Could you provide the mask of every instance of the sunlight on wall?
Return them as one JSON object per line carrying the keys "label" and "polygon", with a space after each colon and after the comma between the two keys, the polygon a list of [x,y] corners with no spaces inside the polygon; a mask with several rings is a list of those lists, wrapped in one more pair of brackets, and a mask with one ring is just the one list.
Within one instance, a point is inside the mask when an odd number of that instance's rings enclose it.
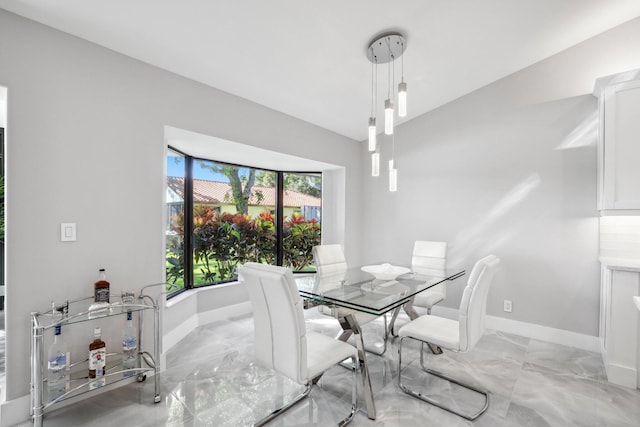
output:
{"label": "sunlight on wall", "polygon": [[598,138],[598,125],[599,123],[597,111],[593,111],[589,116],[566,136],[563,140],[555,149],[559,150],[569,149],[596,145]]}
{"label": "sunlight on wall", "polygon": [[[516,234],[514,227],[505,227],[501,226],[504,217],[531,194],[541,184],[541,178],[537,173],[533,173],[520,183],[516,185],[493,206],[480,221],[471,227],[460,231],[452,243],[451,252],[448,257],[448,265],[459,265],[480,249],[484,252],[489,253],[509,240]],[[492,239],[488,240],[489,230],[496,225],[500,226],[493,234]]]}

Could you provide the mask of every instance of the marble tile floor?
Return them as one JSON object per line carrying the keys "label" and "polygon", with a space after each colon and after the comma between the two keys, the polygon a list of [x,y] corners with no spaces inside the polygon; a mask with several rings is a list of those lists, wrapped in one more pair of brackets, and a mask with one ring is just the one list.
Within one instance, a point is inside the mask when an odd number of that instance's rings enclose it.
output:
{"label": "marble tile floor", "polygon": [[[535,426],[640,426],[640,392],[607,383],[600,354],[489,330],[471,353],[446,353],[438,356],[428,355],[426,364],[437,370],[474,382],[492,391],[489,410],[473,423],[402,393],[397,384],[397,338],[389,341],[387,352],[381,357],[367,353],[377,412],[376,421],[369,420],[366,415],[359,375],[359,409],[351,426]],[[153,405],[153,382],[134,383],[47,413],[44,419],[44,427],[81,426],[238,426],[249,425],[266,414],[275,402],[293,396],[301,390],[300,386],[254,364],[253,318],[248,315],[197,328],[167,353],[167,368],[162,374],[162,402]],[[336,366],[326,373],[307,398],[272,421],[268,426],[333,426],[349,412],[351,371]],[[403,382],[448,401],[452,399],[464,409],[478,403],[476,397],[437,378],[429,377],[420,369],[418,343],[405,341],[403,352]],[[309,309],[306,313],[308,329],[334,336],[339,330],[336,320]],[[381,344],[382,322],[365,325],[366,342]],[[400,318],[397,324],[402,325],[407,319]]]}

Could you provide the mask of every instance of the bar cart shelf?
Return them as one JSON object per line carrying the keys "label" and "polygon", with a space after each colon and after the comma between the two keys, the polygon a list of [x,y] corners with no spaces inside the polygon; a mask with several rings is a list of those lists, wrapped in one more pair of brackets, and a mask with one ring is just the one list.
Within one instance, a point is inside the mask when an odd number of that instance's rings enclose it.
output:
{"label": "bar cart shelf", "polygon": [[[148,373],[153,372],[154,392],[154,404],[161,401],[160,391],[159,358],[160,345],[159,328],[160,321],[158,301],[141,294],[136,298],[125,301],[118,301],[98,306],[92,305],[94,296],[65,302],[64,306],[59,306],[46,312],[31,312],[32,327],[31,352],[31,385],[30,389],[31,413],[34,427],[42,427],[44,414],[50,410],[63,406],[63,402],[72,403],[71,399],[108,389],[114,384],[125,381],[131,382],[133,377],[139,382],[145,381]],[[88,378],[88,358],[82,357],[68,361],[70,366],[68,386],[64,394],[50,401],[47,390],[47,361],[45,345],[45,334],[52,334],[58,324],[68,331],[73,326],[102,319],[101,323],[106,324],[120,316],[126,316],[128,311],[138,314],[138,351],[136,368],[123,370],[122,365],[122,354],[117,352],[107,352],[105,375],[101,378]],[[152,313],[153,317],[153,344],[151,352],[145,350],[143,336],[144,318]],[[112,300],[121,298],[112,296]],[[106,351],[110,351],[109,345]]]}

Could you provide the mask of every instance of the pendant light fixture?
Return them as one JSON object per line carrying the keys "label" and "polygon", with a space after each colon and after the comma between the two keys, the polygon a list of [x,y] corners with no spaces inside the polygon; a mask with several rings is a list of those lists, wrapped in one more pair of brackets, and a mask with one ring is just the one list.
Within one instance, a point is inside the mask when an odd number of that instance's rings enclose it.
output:
{"label": "pendant light fixture", "polygon": [[[380,153],[379,146],[376,141],[376,122],[375,118],[377,94],[377,65],[388,63],[388,85],[387,98],[384,104],[384,135],[391,135],[392,151],[392,156],[389,162],[389,191],[393,192],[397,191],[397,166],[395,162],[394,108],[395,104],[395,60],[401,57],[406,48],[406,42],[403,35],[395,33],[386,33],[376,37],[369,45],[367,52],[367,57],[372,64],[372,102],[371,115],[369,119],[369,150],[372,154],[372,176],[379,176]],[[398,85],[398,117],[406,117],[406,106],[407,86],[404,80],[404,68],[402,60],[401,81]]]}
{"label": "pendant light fixture", "polygon": [[376,151],[377,142],[376,139],[377,130],[376,127],[376,115],[375,104],[376,92],[373,85],[377,85],[377,68],[375,60],[371,62],[372,66],[371,79],[371,114],[369,119],[368,136],[368,147],[370,152]]}
{"label": "pendant light fixture", "polygon": [[[402,56],[401,63],[401,81],[398,86],[398,117],[406,117],[407,97],[407,85],[404,81],[404,62]],[[404,38],[400,42],[404,45]],[[402,50],[404,51],[404,46]]]}
{"label": "pendant light fixture", "polygon": [[377,152],[373,152],[371,157],[372,163],[372,176],[374,177],[378,177],[380,173],[380,153],[376,151]]}

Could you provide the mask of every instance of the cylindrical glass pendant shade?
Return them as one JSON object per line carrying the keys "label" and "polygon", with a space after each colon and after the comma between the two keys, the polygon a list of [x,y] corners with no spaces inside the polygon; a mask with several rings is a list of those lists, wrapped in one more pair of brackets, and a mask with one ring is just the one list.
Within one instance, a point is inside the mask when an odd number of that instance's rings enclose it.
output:
{"label": "cylindrical glass pendant shade", "polygon": [[398,84],[398,117],[405,117],[407,113],[407,85],[404,81]]}
{"label": "cylindrical glass pendant shade", "polygon": [[369,119],[368,136],[368,147],[369,151],[375,151],[377,142],[376,139],[376,120],[374,117],[370,117]]}
{"label": "cylindrical glass pendant shade", "polygon": [[393,129],[394,125],[393,120],[393,113],[394,105],[392,100],[388,98],[385,102],[385,135],[389,135],[393,134]]}
{"label": "cylindrical glass pendant shade", "polygon": [[372,163],[372,167],[371,172],[372,170],[372,176],[375,177],[379,176],[380,172],[380,153],[378,152],[373,152],[371,156]]}
{"label": "cylindrical glass pendant shade", "polygon": [[397,190],[397,169],[394,168],[389,170],[389,191],[392,192],[396,192]]}

